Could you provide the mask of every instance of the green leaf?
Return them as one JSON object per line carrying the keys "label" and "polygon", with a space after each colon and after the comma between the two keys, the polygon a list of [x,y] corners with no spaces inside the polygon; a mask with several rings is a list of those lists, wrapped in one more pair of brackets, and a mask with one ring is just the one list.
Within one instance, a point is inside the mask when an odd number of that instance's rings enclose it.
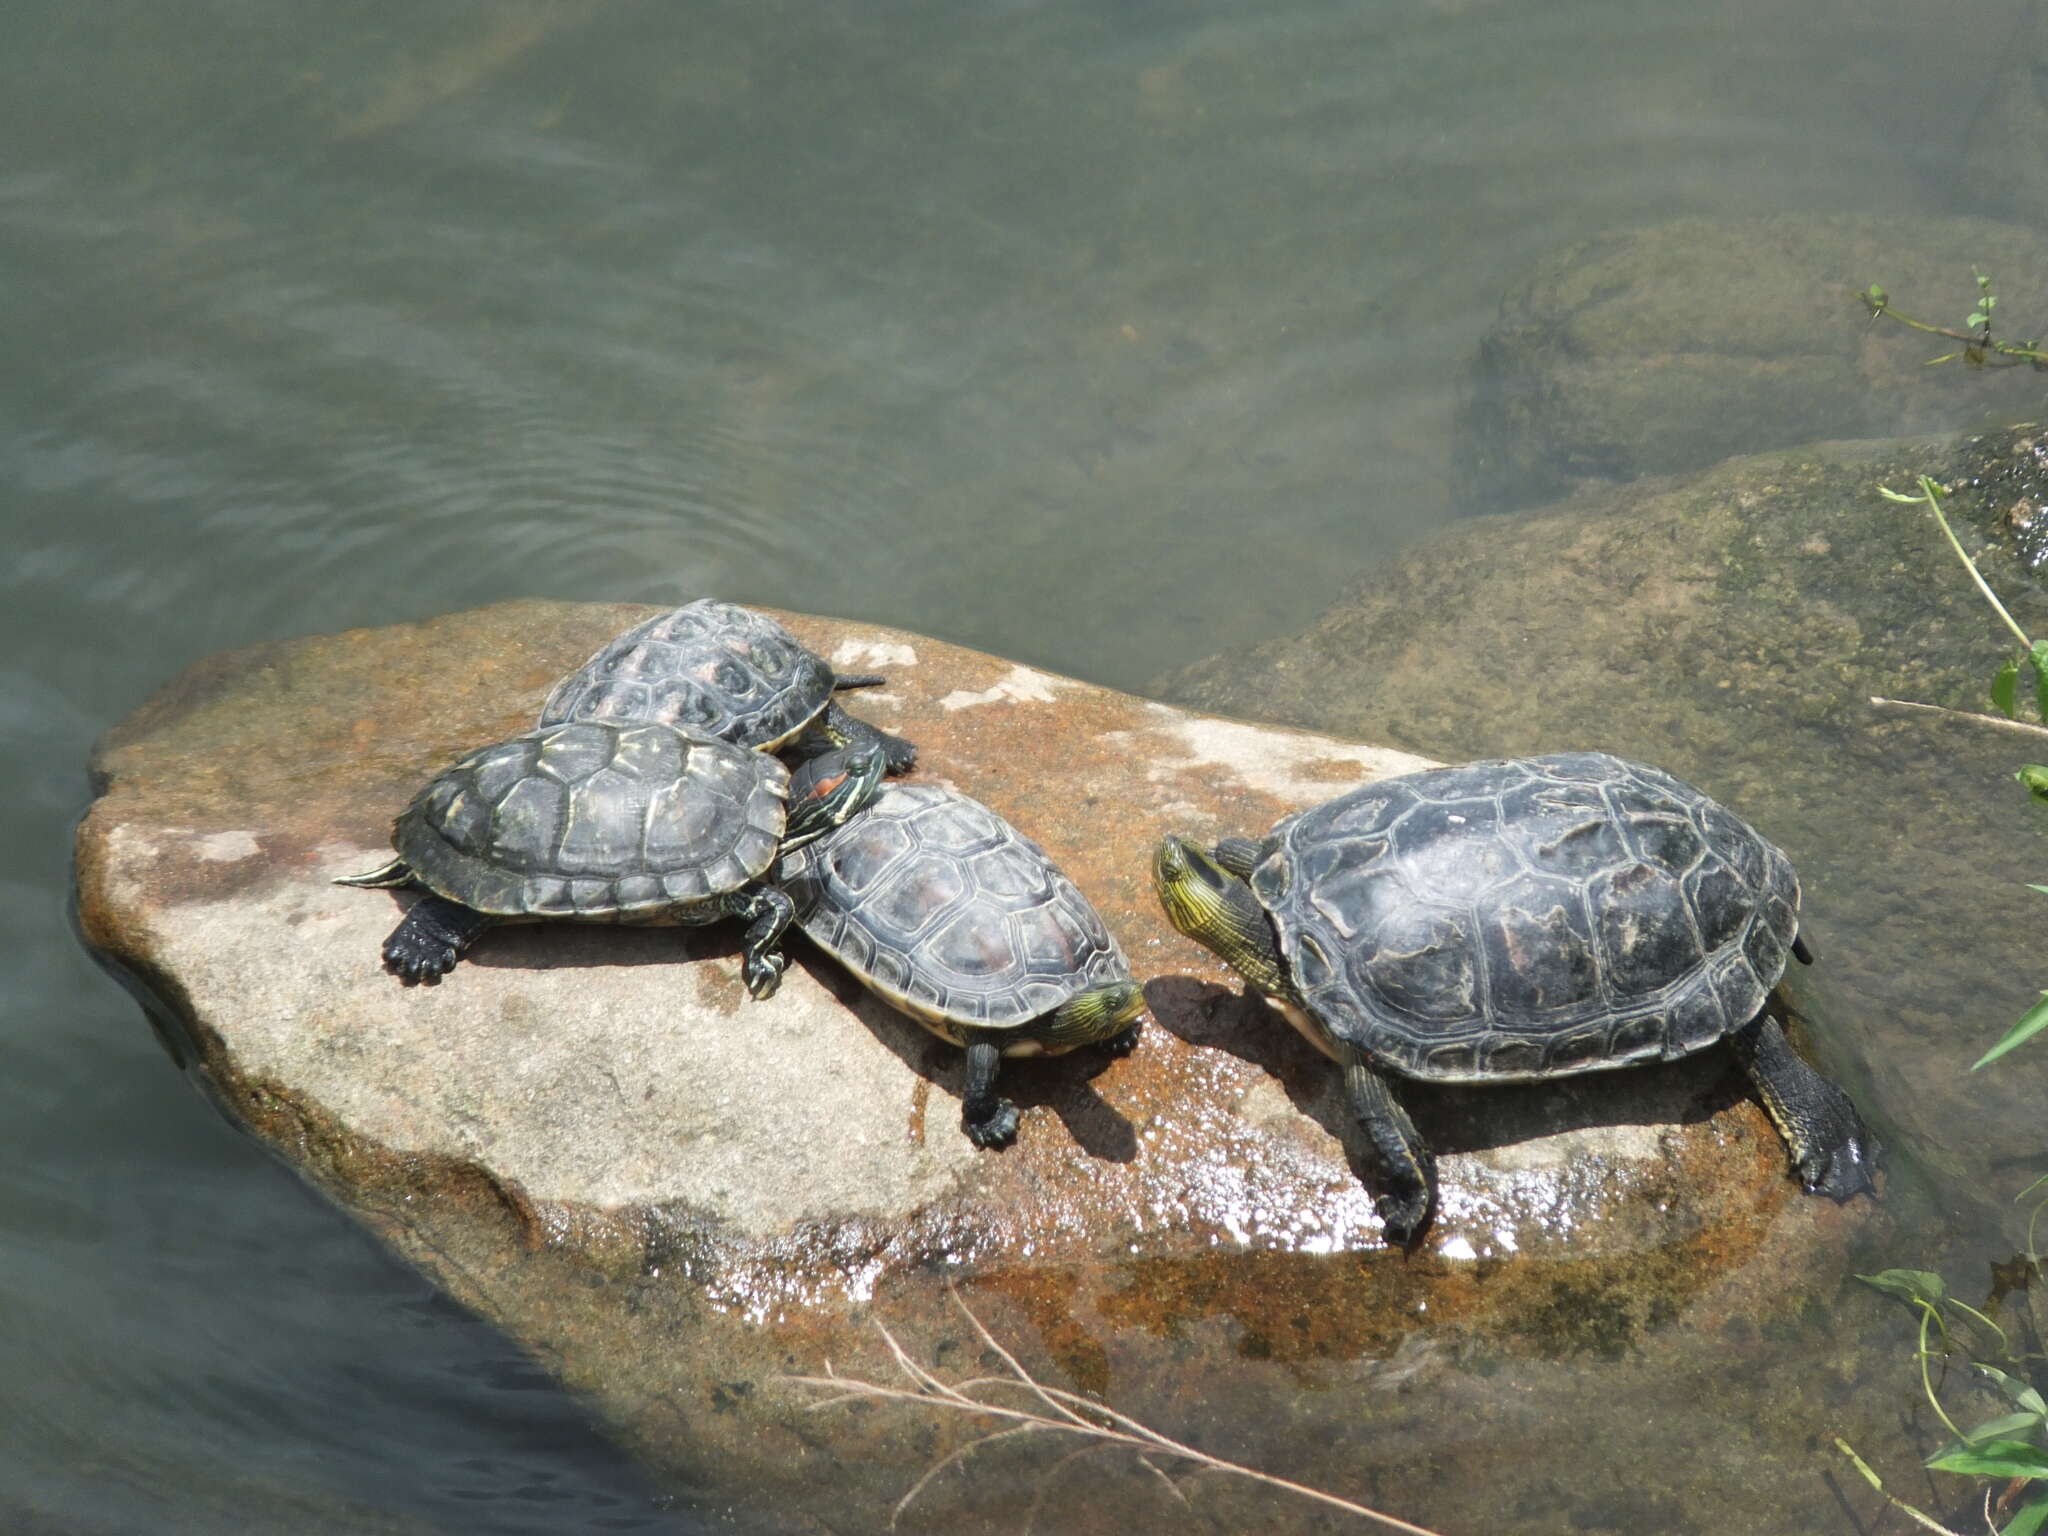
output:
{"label": "green leaf", "polygon": [[2034,1478],[2048,1477],[2048,1449],[2024,1441],[1994,1440],[1969,1446],[1948,1449],[1929,1459],[1926,1464],[1930,1469],[1976,1476]]}
{"label": "green leaf", "polygon": [[1946,1299],[1945,1281],[1938,1273],[1903,1269],[1889,1269],[1874,1275],[1856,1275],[1857,1279],[1884,1293],[1909,1302],[1916,1302],[1937,1307]]}
{"label": "green leaf", "polygon": [[2026,1012],[1991,1049],[1971,1066],[1974,1071],[2001,1057],[2048,1027],[2048,992],[2043,992],[2042,999]]}
{"label": "green leaf", "polygon": [[1918,495],[1909,495],[1895,491],[1887,487],[1881,486],[1877,488],[1881,495],[1893,502],[1911,505],[1918,505],[1924,500],[1924,496]]}
{"label": "green leaf", "polygon": [[1873,304],[1881,307],[1887,300],[1887,295],[1885,290],[1877,284],[1873,283],[1865,290],[1864,297]]}
{"label": "green leaf", "polygon": [[[2048,1402],[2030,1385],[1997,1368],[1973,1361],[1973,1367],[1980,1377],[1988,1381],[2019,1407],[2034,1414],[2048,1416]],[[1980,1438],[1974,1432],[1971,1439]]]}
{"label": "green leaf", "polygon": [[2018,667],[2016,660],[2008,660],[1995,675],[1989,691],[1992,704],[2008,718],[2016,718],[2016,694]]}
{"label": "green leaf", "polygon": [[2037,1488],[2030,1499],[2001,1531],[2000,1536],[2037,1536],[2048,1523],[2048,1489]]}
{"label": "green leaf", "polygon": [[[2048,885],[2035,885],[2031,884],[2027,887],[2048,895]],[[2042,1179],[2036,1181],[2037,1183],[2048,1182],[2048,1175],[2044,1175]]]}
{"label": "green leaf", "polygon": [[2034,1428],[2043,1422],[2043,1415],[2035,1412],[2018,1412],[1996,1417],[1972,1428],[1965,1436],[1965,1443],[1974,1446],[1988,1441],[2007,1438]]}
{"label": "green leaf", "polygon": [[[2048,766],[2037,764],[2028,764],[2022,766],[2014,775],[2015,779],[2027,788],[2033,794],[2048,800]],[[2048,891],[2048,887],[2034,886],[2034,889]]]}
{"label": "green leaf", "polygon": [[1970,328],[1982,327],[1988,323],[1988,317],[1981,308],[1972,313],[1966,320],[1966,326]]}

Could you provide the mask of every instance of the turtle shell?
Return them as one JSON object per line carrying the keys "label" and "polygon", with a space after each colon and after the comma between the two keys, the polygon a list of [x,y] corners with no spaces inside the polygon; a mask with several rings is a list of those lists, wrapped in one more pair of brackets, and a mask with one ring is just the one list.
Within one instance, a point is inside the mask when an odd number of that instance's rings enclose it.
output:
{"label": "turtle shell", "polygon": [[702,598],[623,632],[555,686],[543,707],[539,723],[547,725],[578,719],[652,721],[704,731],[743,747],[772,751],[809,725],[831,701],[833,670],[776,622],[733,603]]}
{"label": "turtle shell", "polygon": [[1313,1021],[1390,1069],[1417,1078],[1459,1081],[1547,1077],[1687,1054],[1752,1021],[1782,973],[1797,924],[1799,885],[1782,851],[1700,791],[1659,770],[1599,753],[1567,753],[1428,770],[1368,785],[1279,823],[1253,871],[1251,886],[1272,916],[1284,957]]}
{"label": "turtle shell", "polygon": [[467,756],[427,785],[397,819],[393,844],[416,878],[434,892],[478,911],[499,915],[630,919],[677,913],[755,881],[771,867],[784,829],[788,772],[777,759],[708,736],[659,724],[580,721],[536,729]]}
{"label": "turtle shell", "polygon": [[1126,959],[1094,908],[1038,845],[982,803],[939,785],[890,784],[865,812],[781,860],[777,878],[806,933],[885,999],[960,1044],[959,1026],[1022,1029],[1083,991],[1131,978]]}

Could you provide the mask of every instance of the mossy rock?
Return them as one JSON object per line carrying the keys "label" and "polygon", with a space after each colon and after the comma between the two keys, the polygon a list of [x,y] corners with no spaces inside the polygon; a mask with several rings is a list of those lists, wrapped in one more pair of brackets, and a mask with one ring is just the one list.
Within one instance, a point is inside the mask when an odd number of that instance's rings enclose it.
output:
{"label": "mossy rock", "polygon": [[1854,217],[1782,216],[1743,222],[1688,220],[1588,240],[1557,253],[1505,297],[1462,389],[1452,443],[1457,499],[1469,511],[1495,511],[1544,504],[1580,487],[1700,469],[1734,455],[1827,439],[1884,438],[1961,429],[2003,412],[2009,417],[2039,410],[2044,382],[2030,368],[1925,367],[1953,344],[1886,319],[1872,322],[1855,294],[1877,282],[1904,314],[1958,327],[1977,298],[1973,267],[1994,277],[2001,323],[2048,328],[2048,240],[2031,230],[1972,218],[1902,221]]}

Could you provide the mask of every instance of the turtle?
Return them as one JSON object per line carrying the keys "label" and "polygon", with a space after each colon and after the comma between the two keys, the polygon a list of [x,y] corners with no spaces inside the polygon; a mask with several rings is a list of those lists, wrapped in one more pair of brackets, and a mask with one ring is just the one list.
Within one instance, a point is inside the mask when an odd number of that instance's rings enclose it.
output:
{"label": "turtle", "polygon": [[916,746],[848,714],[833,698],[835,691],[883,685],[885,679],[871,674],[840,675],[774,620],[736,604],[705,597],[622,632],[554,686],[538,718],[543,727],[578,719],[647,720],[702,730],[744,747],[771,752],[788,746],[799,759],[859,741],[878,741],[884,746],[890,773],[906,773],[915,766]]}
{"label": "turtle", "polygon": [[1411,1245],[1425,1229],[1434,1200],[1433,1159],[1392,1089],[1389,1076],[1462,1083],[1539,1079],[1681,1056],[1727,1039],[1785,1141],[1806,1189],[1842,1201],[1870,1190],[1879,1147],[1845,1094],[1795,1054],[1766,1004],[1791,955],[1812,962],[1798,929],[1800,886],[1787,855],[1701,791],[1656,768],[1584,750],[1436,768],[1376,781],[1280,821],[1263,841],[1230,836],[1208,848],[1169,834],[1154,853],[1154,885],[1172,925],[1217,953],[1343,1069],[1349,1107],[1372,1143],[1381,1191],[1375,1201],[1391,1240]]}
{"label": "turtle", "polygon": [[430,894],[413,904],[381,949],[385,962],[407,985],[439,980],[485,928],[502,921],[561,918],[627,923],[704,924],[729,916],[748,920],[742,978],[755,999],[771,997],[788,962],[778,946],[792,916],[790,899],[765,880],[781,847],[800,845],[861,808],[881,784],[884,757],[878,743],[835,749],[791,771],[777,759],[706,734],[655,722],[580,720],[535,729],[471,753],[427,784],[396,819],[392,838],[397,857],[379,868],[335,882],[370,888],[420,887]]}
{"label": "turtle", "polygon": [[1056,1054],[1098,1042],[1114,1055],[1125,1055],[1137,1044],[1145,998],[1116,942],[1091,904],[1037,844],[984,804],[955,790],[929,783],[890,783],[861,815],[782,855],[775,879],[794,904],[796,921],[806,935],[852,971],[870,990],[967,1054],[962,1128],[977,1148],[999,1148],[1015,1138],[1018,1108],[993,1090],[1001,1057]]}

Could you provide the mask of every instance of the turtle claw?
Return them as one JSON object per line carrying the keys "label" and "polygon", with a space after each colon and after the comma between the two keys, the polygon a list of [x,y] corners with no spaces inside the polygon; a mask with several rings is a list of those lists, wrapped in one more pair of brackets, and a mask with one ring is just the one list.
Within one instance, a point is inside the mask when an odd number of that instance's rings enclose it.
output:
{"label": "turtle claw", "polygon": [[1833,1146],[1812,1148],[1795,1164],[1807,1193],[1824,1195],[1841,1204],[1861,1193],[1876,1194],[1874,1174],[1882,1149],[1874,1136],[1859,1123],[1855,1131]]}
{"label": "turtle claw", "polygon": [[1382,1221],[1384,1234],[1390,1244],[1406,1249],[1414,1246],[1426,1228],[1431,1214],[1430,1191],[1426,1185],[1409,1186],[1403,1181],[1379,1194],[1375,1199],[1375,1208]]}
{"label": "turtle claw", "polygon": [[789,963],[787,957],[778,953],[749,953],[742,962],[743,979],[750,995],[755,1001],[766,1001],[776,993]]}
{"label": "turtle claw", "polygon": [[1099,1043],[1103,1053],[1113,1058],[1127,1057],[1135,1050],[1139,1042],[1141,1031],[1139,1025],[1134,1024],[1126,1030]]}
{"label": "turtle claw", "polygon": [[996,1149],[1007,1145],[1015,1139],[1019,1124],[1019,1111],[1012,1101],[1000,1098],[995,1100],[979,1118],[969,1115],[963,1115],[963,1126],[969,1139],[977,1148]]}
{"label": "turtle claw", "polygon": [[384,945],[382,955],[385,965],[406,985],[434,984],[455,967],[459,957],[455,948],[435,935],[410,931],[402,926]]}

